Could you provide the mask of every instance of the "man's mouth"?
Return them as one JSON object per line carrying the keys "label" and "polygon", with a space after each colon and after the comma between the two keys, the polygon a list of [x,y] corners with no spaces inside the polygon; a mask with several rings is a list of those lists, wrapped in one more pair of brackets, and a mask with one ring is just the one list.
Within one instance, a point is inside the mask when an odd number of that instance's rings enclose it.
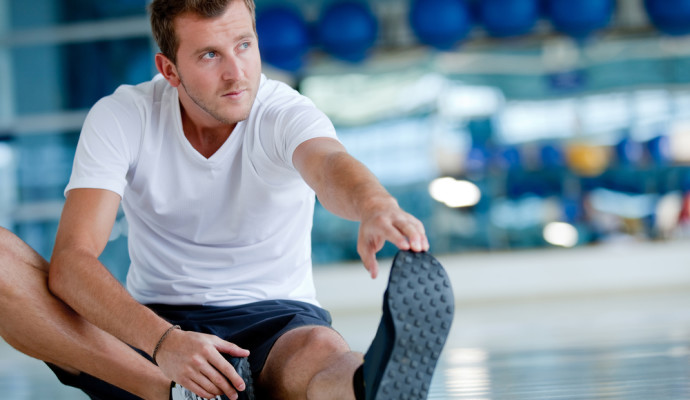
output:
{"label": "man's mouth", "polygon": [[222,95],[222,97],[236,99],[242,97],[242,96],[246,91],[246,89],[242,89],[238,90],[234,90],[226,92]]}

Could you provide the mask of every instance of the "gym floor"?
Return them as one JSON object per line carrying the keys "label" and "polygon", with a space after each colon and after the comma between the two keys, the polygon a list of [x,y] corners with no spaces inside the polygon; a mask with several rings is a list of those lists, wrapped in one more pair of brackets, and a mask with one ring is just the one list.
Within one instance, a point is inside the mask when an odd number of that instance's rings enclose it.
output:
{"label": "gym floor", "polygon": [[[432,383],[429,399],[519,400],[552,399],[690,399],[690,269],[687,265],[687,241],[552,251],[530,251],[515,253],[439,256],[453,282],[457,303],[454,325]],[[381,278],[370,281],[364,272],[352,265],[327,266],[316,270],[315,279],[324,307],[332,310],[334,325],[350,343],[354,350],[365,351],[374,334],[380,314],[379,306],[387,272],[383,259]],[[44,364],[21,355],[0,341],[0,397],[10,399],[86,400],[82,393],[61,385]],[[343,291],[343,287],[358,288]]]}

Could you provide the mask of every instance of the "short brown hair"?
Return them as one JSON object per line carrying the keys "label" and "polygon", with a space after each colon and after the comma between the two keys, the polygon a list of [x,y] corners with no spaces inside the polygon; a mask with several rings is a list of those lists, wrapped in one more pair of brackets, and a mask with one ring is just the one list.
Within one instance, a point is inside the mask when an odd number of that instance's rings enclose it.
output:
{"label": "short brown hair", "polygon": [[[174,27],[175,18],[185,13],[192,13],[200,16],[204,18],[214,18],[223,14],[230,3],[237,0],[153,0],[149,7],[152,32],[155,39],[163,55],[176,64],[176,54],[179,47],[179,39],[176,34]],[[254,0],[243,0],[252,17],[252,22],[255,33],[256,31],[255,14],[255,5]]]}

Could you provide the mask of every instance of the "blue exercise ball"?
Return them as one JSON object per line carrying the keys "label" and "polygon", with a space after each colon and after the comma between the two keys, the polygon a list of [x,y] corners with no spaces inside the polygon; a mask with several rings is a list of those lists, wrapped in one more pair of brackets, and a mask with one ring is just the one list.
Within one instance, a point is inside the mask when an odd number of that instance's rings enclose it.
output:
{"label": "blue exercise ball", "polygon": [[653,25],[662,32],[671,35],[677,36],[690,34],[690,0],[645,0],[644,4],[650,19]]}
{"label": "blue exercise ball", "polygon": [[291,8],[283,6],[276,6],[259,12],[256,19],[256,25],[259,42],[259,47],[263,60],[278,68],[289,71],[299,70],[303,66],[305,54],[309,51],[309,37],[307,25],[299,12]]}
{"label": "blue exercise ball", "polygon": [[549,0],[538,0],[538,5],[539,13],[540,17],[548,17],[549,13]]}
{"label": "blue exercise ball", "polygon": [[353,62],[358,62],[365,59],[378,38],[378,21],[366,3],[355,1],[344,1],[335,3],[326,8],[319,21],[317,28],[319,42],[328,53],[338,58]]}
{"label": "blue exercise ball", "polygon": [[584,38],[596,31],[605,28],[610,23],[613,13],[615,5],[613,0],[550,0],[547,6],[547,8],[551,22],[558,31],[577,38]]}
{"label": "blue exercise ball", "polygon": [[635,165],[640,163],[644,155],[644,151],[643,144],[639,142],[632,139],[626,137],[622,139],[616,144],[615,149],[618,159],[619,163],[626,165]]}
{"label": "blue exercise ball", "polygon": [[645,143],[650,157],[652,161],[658,164],[666,164],[672,162],[672,157],[670,145],[670,138],[666,135],[659,135],[649,140]]}
{"label": "blue exercise ball", "polygon": [[583,210],[580,198],[569,196],[562,198],[563,217],[566,222],[572,224],[577,222],[582,219],[583,214]]}
{"label": "blue exercise ball", "polygon": [[540,158],[541,164],[543,168],[550,168],[561,167],[565,165],[564,155],[562,149],[558,145],[554,144],[546,144],[540,148]]}
{"label": "blue exercise ball", "polygon": [[489,161],[490,157],[489,151],[486,147],[482,146],[473,146],[469,151],[466,156],[465,163],[465,169],[471,172],[479,172],[485,170],[488,166]]}
{"label": "blue exercise ball", "polygon": [[523,158],[521,152],[519,148],[514,146],[507,146],[500,150],[497,156],[498,158],[498,166],[503,169],[508,170],[523,169]]}
{"label": "blue exercise ball", "polygon": [[690,171],[685,171],[680,179],[680,189],[684,192],[685,196],[683,197],[687,197],[690,193]]}
{"label": "blue exercise ball", "polygon": [[481,21],[484,27],[491,36],[498,37],[507,37],[523,35],[529,33],[535,25],[539,17],[539,7],[538,0],[484,0],[480,2],[480,15]]}
{"label": "blue exercise ball", "polygon": [[469,8],[465,1],[461,0],[414,0],[411,6],[410,13],[410,23],[413,31],[419,40],[423,43],[442,50],[450,50],[469,34],[472,26],[472,21]]}

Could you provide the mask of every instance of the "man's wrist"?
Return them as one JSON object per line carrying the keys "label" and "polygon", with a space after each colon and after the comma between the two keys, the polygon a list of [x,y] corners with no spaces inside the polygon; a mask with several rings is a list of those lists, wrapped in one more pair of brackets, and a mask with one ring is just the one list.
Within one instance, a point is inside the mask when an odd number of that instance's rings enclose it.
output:
{"label": "man's wrist", "polygon": [[360,214],[363,220],[366,215],[373,215],[377,213],[377,212],[389,210],[393,208],[399,208],[399,204],[395,198],[387,194],[384,195],[372,196],[366,198],[366,199],[362,204],[361,210],[361,214]]}
{"label": "man's wrist", "polygon": [[154,364],[158,365],[157,362],[156,358],[163,343],[170,334],[175,330],[181,330],[181,327],[178,325],[172,325],[163,333],[155,346],[153,351],[152,354],[152,359],[154,363]]}

